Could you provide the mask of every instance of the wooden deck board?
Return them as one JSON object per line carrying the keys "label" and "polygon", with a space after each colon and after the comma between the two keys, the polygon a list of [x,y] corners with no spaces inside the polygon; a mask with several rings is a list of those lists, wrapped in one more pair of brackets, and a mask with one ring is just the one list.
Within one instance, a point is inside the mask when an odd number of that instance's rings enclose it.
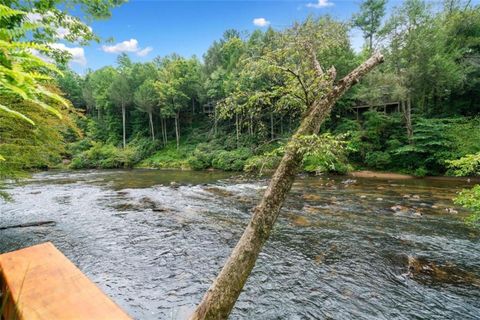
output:
{"label": "wooden deck board", "polygon": [[5,319],[34,320],[80,319],[99,320],[114,320],[132,319],[111,300],[50,242],[0,255],[0,276],[3,292],[8,291],[8,298],[4,313]]}

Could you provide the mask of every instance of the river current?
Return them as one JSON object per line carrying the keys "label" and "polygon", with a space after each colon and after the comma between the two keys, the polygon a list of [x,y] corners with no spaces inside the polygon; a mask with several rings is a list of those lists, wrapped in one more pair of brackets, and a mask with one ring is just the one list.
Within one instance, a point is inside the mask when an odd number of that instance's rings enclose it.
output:
{"label": "river current", "polygon": [[[230,318],[232,319],[480,319],[480,231],[464,223],[467,212],[453,204],[451,198],[462,188],[472,186],[467,181],[450,179],[421,179],[399,180],[322,176],[300,176],[296,181],[269,240],[262,252]],[[221,172],[164,171],[155,170],[46,172],[34,175],[31,179],[5,184],[12,201],[0,200],[0,227],[29,222],[52,220],[54,224],[32,227],[0,230],[0,253],[48,241],[52,242],[90,278],[135,319],[185,319],[199,301],[239,238],[250,216],[250,210],[259,200],[269,180],[245,178]]]}

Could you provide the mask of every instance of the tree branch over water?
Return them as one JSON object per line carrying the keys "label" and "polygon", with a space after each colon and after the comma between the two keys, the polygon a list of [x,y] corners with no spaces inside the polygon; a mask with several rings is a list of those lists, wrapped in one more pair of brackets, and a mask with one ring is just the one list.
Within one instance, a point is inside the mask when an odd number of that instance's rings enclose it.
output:
{"label": "tree branch over water", "polygon": [[[284,156],[275,172],[265,193],[259,205],[253,209],[253,214],[250,221],[243,234],[221,271],[208,290],[192,316],[190,320],[203,319],[227,319],[246,281],[252,270],[264,244],[268,239],[286,197],[292,186],[303,156],[300,143],[298,143],[299,138],[305,135],[317,134],[321,125],[329,114],[334,105],[351,86],[355,84],[366,74],[378,65],[383,62],[383,57],[380,53],[376,53],[370,58],[335,84],[333,83],[335,75],[334,68],[330,69],[326,76],[322,71],[319,86],[324,93],[315,95],[315,99],[309,108],[299,127],[286,147]],[[311,59],[313,70],[317,75],[321,68],[313,49],[306,53]]]}

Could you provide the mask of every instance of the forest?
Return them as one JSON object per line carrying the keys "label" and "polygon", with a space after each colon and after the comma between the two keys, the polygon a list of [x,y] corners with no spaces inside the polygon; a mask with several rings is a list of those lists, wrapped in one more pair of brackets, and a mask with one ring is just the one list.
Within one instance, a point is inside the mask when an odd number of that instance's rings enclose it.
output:
{"label": "forest", "polygon": [[[49,98],[54,105],[35,108],[17,92],[2,91],[2,97],[15,105],[14,111],[36,122],[35,126],[12,113],[1,115],[0,173],[4,176],[45,168],[149,168],[214,169],[263,173],[275,168],[283,154],[285,145],[314,96],[315,79],[298,59],[281,51],[294,27],[284,30],[256,30],[251,33],[227,29],[222,38],[213,43],[203,57],[182,57],[174,53],[145,63],[134,63],[125,52],[118,56],[116,65],[90,71],[82,76],[67,68],[68,52],[51,52],[58,64],[48,85],[55,93],[56,99]],[[338,79],[376,50],[385,54],[385,63],[365,78],[339,101],[321,128],[321,147],[305,153],[302,165],[304,172],[317,173],[330,172],[344,174],[357,168],[406,173],[421,177],[428,175],[478,175],[480,168],[480,104],[480,7],[460,1],[444,1],[441,6],[419,0],[407,0],[386,16],[386,0],[368,0],[363,2],[358,12],[347,21],[339,21],[327,16],[309,17],[304,23],[312,37],[320,28],[329,28],[331,46],[321,53],[323,65],[335,65]],[[356,53],[348,36],[353,27],[361,29],[365,40],[362,50]],[[43,37],[32,43],[33,49],[50,39]],[[21,32],[5,32],[14,37],[23,37]],[[75,25],[79,34],[84,36],[85,30]]]}
{"label": "forest", "polygon": [[[327,14],[310,15],[281,29],[262,20],[263,26],[252,31],[226,29],[221,38],[211,43],[202,57],[172,53],[141,62],[124,52],[117,55],[116,63],[80,74],[71,69],[72,56],[61,40],[84,46],[102,40],[85,21],[108,19],[123,0],[22,1],[0,0],[0,206],[4,220],[20,222],[0,227],[0,253],[40,241],[52,241],[74,257],[78,248],[86,250],[79,260],[91,269],[137,282],[133,292],[115,297],[139,319],[156,312],[159,317],[188,304],[190,319],[227,319],[231,312],[256,312],[234,307],[241,293],[263,288],[273,271],[275,286],[282,287],[281,275],[300,271],[314,278],[310,283],[287,285],[303,294],[312,283],[334,279],[335,304],[355,295],[361,306],[347,304],[349,314],[384,315],[399,311],[379,299],[371,311],[368,302],[381,297],[376,288],[367,299],[353,291],[379,279],[379,289],[403,281],[409,292],[387,290],[392,299],[405,298],[419,306],[438,304],[427,315],[457,315],[449,305],[452,296],[462,297],[461,309],[470,315],[478,311],[478,302],[465,302],[463,289],[470,288],[474,299],[480,282],[475,259],[480,217],[480,5],[460,0],[431,1],[405,0],[392,9],[387,0],[362,0],[356,13],[343,20]],[[288,316],[315,314],[319,305],[295,305],[298,292],[288,295],[271,287],[275,300],[282,299]],[[116,294],[130,286],[96,278]],[[151,263],[162,276],[173,271],[180,273],[153,279],[143,270]],[[167,305],[155,306],[148,295],[137,296],[136,290],[149,290]],[[48,231],[24,234],[15,229],[38,227]],[[264,259],[274,256],[282,263],[271,269]],[[362,32],[362,47],[354,44],[352,32]],[[358,176],[358,171],[383,174],[385,178]],[[321,301],[322,315],[330,319],[329,305]],[[188,303],[171,298],[186,288],[183,297]],[[306,6],[334,6],[328,0]],[[373,266],[371,274],[355,274],[356,269],[366,270]],[[266,315],[272,302],[259,304]],[[206,244],[209,248],[196,251],[195,246]],[[88,265],[90,257],[103,263]],[[118,256],[130,263],[115,263]],[[249,288],[247,278],[258,285]],[[213,282],[213,275],[223,265]]]}

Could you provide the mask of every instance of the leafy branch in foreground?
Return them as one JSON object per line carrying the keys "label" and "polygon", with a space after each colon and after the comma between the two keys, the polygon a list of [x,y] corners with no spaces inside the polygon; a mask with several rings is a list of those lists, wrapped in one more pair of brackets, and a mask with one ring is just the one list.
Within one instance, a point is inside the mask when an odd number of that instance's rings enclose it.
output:
{"label": "leafy branch in foreground", "polygon": [[[303,157],[302,163],[303,169],[308,172],[313,172],[317,174],[332,172],[343,172],[348,171],[349,167],[347,157],[348,147],[346,139],[346,135],[342,134],[335,136],[329,133],[319,135],[315,134],[297,137],[299,138],[294,141]],[[252,157],[245,163],[244,171],[261,175],[266,170],[272,170],[276,168],[285,153],[286,145],[283,145],[271,151],[258,156]]]}
{"label": "leafy branch in foreground", "polygon": [[[59,95],[47,88],[45,84],[53,79],[49,74],[61,74],[60,70],[54,65],[43,60],[32,53],[36,51],[43,52],[50,52],[49,46],[31,42],[21,42],[16,40],[19,36],[23,36],[29,31],[34,30],[39,27],[31,23],[25,22],[20,22],[15,28],[9,28],[3,27],[13,17],[23,18],[27,13],[23,11],[10,8],[4,5],[0,4],[0,21],[2,25],[0,28],[0,95],[4,96],[17,97],[34,104],[61,118],[61,114],[54,108],[48,104],[48,100],[53,100],[68,108],[69,102]],[[24,114],[15,110],[15,104],[0,104],[0,111],[8,113],[22,120],[34,125],[34,121]]]}

